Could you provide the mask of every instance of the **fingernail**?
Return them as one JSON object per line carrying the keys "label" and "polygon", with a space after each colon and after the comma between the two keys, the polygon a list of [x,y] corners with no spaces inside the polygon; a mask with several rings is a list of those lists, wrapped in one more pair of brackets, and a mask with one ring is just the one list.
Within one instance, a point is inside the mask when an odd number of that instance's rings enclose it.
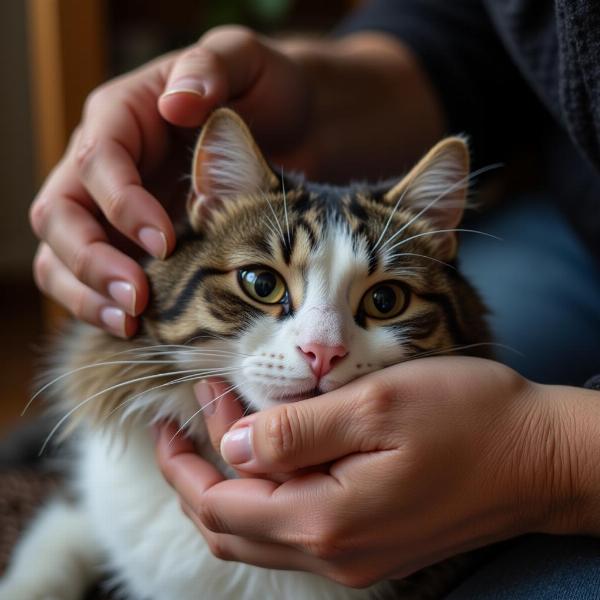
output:
{"label": "fingernail", "polygon": [[139,230],[138,237],[140,242],[149,253],[155,257],[164,260],[167,254],[167,241],[164,233],[152,227],[144,227]]}
{"label": "fingernail", "polygon": [[108,284],[108,291],[110,296],[123,307],[124,307],[127,312],[133,316],[135,315],[136,295],[135,287],[129,282],[116,280],[118,281],[113,281]]}
{"label": "fingernail", "polygon": [[202,380],[194,386],[195,396],[202,409],[202,414],[210,418],[216,411],[215,393],[211,385],[206,380]]}
{"label": "fingernail", "polygon": [[232,465],[241,465],[251,460],[253,456],[251,440],[252,426],[241,427],[228,432],[222,437],[220,448],[221,453],[226,462]]}
{"label": "fingernail", "polygon": [[114,333],[122,337],[126,337],[125,326],[125,312],[120,308],[108,306],[101,309],[100,314],[100,318],[103,324]]}
{"label": "fingernail", "polygon": [[193,94],[201,97],[205,96],[206,92],[205,86],[201,80],[193,78],[182,78],[171,83],[166,91],[162,94],[161,98],[167,97],[174,94],[183,93]]}

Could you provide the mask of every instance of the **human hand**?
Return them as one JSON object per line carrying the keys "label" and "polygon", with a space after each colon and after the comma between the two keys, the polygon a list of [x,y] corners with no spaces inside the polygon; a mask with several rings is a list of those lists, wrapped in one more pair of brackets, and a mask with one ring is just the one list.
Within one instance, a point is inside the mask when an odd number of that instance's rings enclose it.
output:
{"label": "human hand", "polygon": [[76,317],[124,337],[134,334],[137,324],[136,316],[142,312],[148,300],[148,284],[143,270],[131,255],[138,246],[157,258],[165,258],[175,247],[175,234],[167,209],[169,203],[189,159],[186,155],[190,145],[172,125],[186,128],[200,126],[210,110],[226,102],[252,123],[255,134],[268,152],[303,167],[298,145],[305,133],[309,101],[307,87],[299,66],[271,43],[248,30],[238,27],[224,27],[210,31],[187,50],[166,56],[98,88],[87,100],[82,119],[63,158],[45,182],[32,205],[30,215],[32,227],[41,241],[34,264],[35,279],[41,290],[68,309]]}
{"label": "human hand", "polygon": [[[221,442],[222,455],[246,476],[240,480],[227,480],[194,452],[193,444],[181,437],[171,444],[172,431],[165,427],[158,440],[158,461],[165,476],[178,493],[185,511],[199,528],[216,556],[271,568],[298,569],[318,573],[349,586],[360,587],[385,578],[398,578],[457,553],[530,531],[571,532],[575,476],[566,424],[572,422],[563,399],[566,388],[541,386],[528,381],[501,364],[474,358],[443,357],[407,362],[370,375],[326,395],[293,404],[286,404],[238,420]],[[214,445],[241,411],[231,399],[222,398],[220,408],[207,419]],[[278,472],[293,473],[306,466],[326,464],[328,468],[276,482],[260,474]]]}

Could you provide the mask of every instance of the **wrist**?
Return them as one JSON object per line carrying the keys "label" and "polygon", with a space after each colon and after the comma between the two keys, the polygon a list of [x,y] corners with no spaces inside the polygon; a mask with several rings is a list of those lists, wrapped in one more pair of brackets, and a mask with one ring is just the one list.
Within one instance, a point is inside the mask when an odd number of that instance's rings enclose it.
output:
{"label": "wrist", "polygon": [[545,468],[545,487],[541,502],[546,508],[539,530],[545,533],[579,535],[600,535],[600,394],[596,391],[564,386],[538,386],[543,409],[550,417],[547,437],[544,442],[545,458],[537,468]]}

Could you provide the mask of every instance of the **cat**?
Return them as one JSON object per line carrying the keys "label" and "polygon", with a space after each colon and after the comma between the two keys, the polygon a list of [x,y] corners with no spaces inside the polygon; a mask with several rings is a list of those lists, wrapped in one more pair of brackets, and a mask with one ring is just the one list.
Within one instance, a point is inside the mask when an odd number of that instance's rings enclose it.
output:
{"label": "cat", "polygon": [[[387,581],[367,589],[350,589],[313,574],[267,570],[214,558],[197,530],[181,511],[177,498],[157,470],[149,425],[168,418],[196,442],[199,451],[227,474],[233,475],[211,447],[191,385],[208,375],[224,378],[252,411],[328,392],[374,370],[420,356],[461,353],[489,356],[489,335],[482,301],[456,268],[457,227],[463,215],[469,184],[469,152],[461,137],[443,139],[402,180],[371,185],[357,183],[344,187],[311,183],[298,176],[278,174],[267,164],[243,120],[225,107],[212,113],[201,132],[193,156],[186,222],[178,228],[178,249],[166,261],[150,260],[145,267],[153,290],[140,335],[123,341],[83,324],[74,325],[55,352],[56,370],[45,388],[64,415],[56,426],[66,424],[79,454],[73,478],[75,501],[56,499],[42,511],[16,548],[11,565],[0,584],[0,600],[78,600],[100,572],[110,572],[126,598],[158,600],[292,599],[333,600],[386,598],[395,592]],[[406,589],[401,598],[431,598],[430,592]]]}

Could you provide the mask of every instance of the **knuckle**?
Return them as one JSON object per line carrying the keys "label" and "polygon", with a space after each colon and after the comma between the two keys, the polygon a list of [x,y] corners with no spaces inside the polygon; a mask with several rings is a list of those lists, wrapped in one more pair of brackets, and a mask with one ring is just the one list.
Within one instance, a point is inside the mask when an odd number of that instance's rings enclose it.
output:
{"label": "knuckle", "polygon": [[207,537],[207,543],[212,554],[218,559],[225,561],[230,561],[235,559],[228,547],[225,541],[221,536],[216,535],[212,535]]}
{"label": "knuckle", "polygon": [[300,420],[296,408],[291,404],[285,404],[280,407],[269,416],[266,425],[266,435],[267,445],[266,449],[267,455],[265,458],[273,464],[278,464],[293,456],[300,436]]}
{"label": "knuckle", "polygon": [[45,246],[40,246],[34,258],[33,265],[33,272],[35,281],[38,287],[43,291],[48,291],[48,284],[51,269],[49,253]]}
{"label": "knuckle", "polygon": [[87,300],[88,300],[87,294],[85,289],[77,289],[74,293],[69,310],[70,310],[74,317],[81,320],[87,321],[89,320],[87,317],[88,313],[87,308],[88,304]]}
{"label": "knuckle", "polygon": [[123,222],[127,206],[124,195],[124,190],[120,189],[116,189],[111,191],[106,198],[103,208],[103,212],[110,223],[116,226]]}
{"label": "knuckle", "polygon": [[206,502],[204,502],[195,509],[196,514],[203,525],[210,531],[217,533],[229,533],[229,529],[226,524],[212,507]]}
{"label": "knuckle", "polygon": [[200,65],[203,70],[211,71],[218,70],[221,65],[221,60],[216,52],[210,49],[201,45],[194,45],[182,54],[178,62],[181,64],[190,63],[198,69]]}
{"label": "knuckle", "polygon": [[388,423],[390,413],[395,407],[397,403],[397,395],[392,386],[381,377],[373,377],[365,381],[359,393],[357,400],[357,408],[362,416],[370,420],[374,419],[378,422],[382,419]]}
{"label": "knuckle", "polygon": [[93,164],[98,151],[98,142],[96,138],[91,137],[87,137],[82,134],[78,140],[74,156],[75,163],[79,171],[84,174],[89,172]]}
{"label": "knuckle", "polygon": [[334,562],[344,555],[345,551],[332,540],[321,539],[319,540],[304,544],[309,553],[315,557],[326,562]]}
{"label": "knuckle", "polygon": [[90,245],[82,245],[77,249],[73,255],[71,263],[71,270],[75,277],[81,281],[85,279],[89,271],[93,253]]}
{"label": "knuckle", "polygon": [[248,44],[253,44],[257,42],[258,38],[257,34],[250,28],[240,25],[222,25],[211,29],[200,38],[201,43],[209,43],[215,40],[222,40],[226,38],[237,43]]}
{"label": "knuckle", "polygon": [[98,107],[104,105],[109,100],[110,92],[110,84],[104,84],[97,87],[88,94],[84,104],[83,112],[86,116],[95,112]]}
{"label": "knuckle", "polygon": [[34,232],[38,238],[43,238],[48,220],[49,201],[47,196],[38,196],[31,205],[29,212],[30,223]]}
{"label": "knuckle", "polygon": [[317,558],[329,563],[335,563],[344,557],[349,552],[349,546],[345,537],[334,523],[326,524],[320,525],[317,531],[312,533],[310,531],[304,534],[303,538],[300,542],[300,546],[304,548],[307,552]]}
{"label": "knuckle", "polygon": [[357,589],[363,589],[369,587],[378,581],[372,576],[370,574],[361,572],[356,569],[349,570],[343,569],[336,569],[327,574],[328,578],[346,587]]}

